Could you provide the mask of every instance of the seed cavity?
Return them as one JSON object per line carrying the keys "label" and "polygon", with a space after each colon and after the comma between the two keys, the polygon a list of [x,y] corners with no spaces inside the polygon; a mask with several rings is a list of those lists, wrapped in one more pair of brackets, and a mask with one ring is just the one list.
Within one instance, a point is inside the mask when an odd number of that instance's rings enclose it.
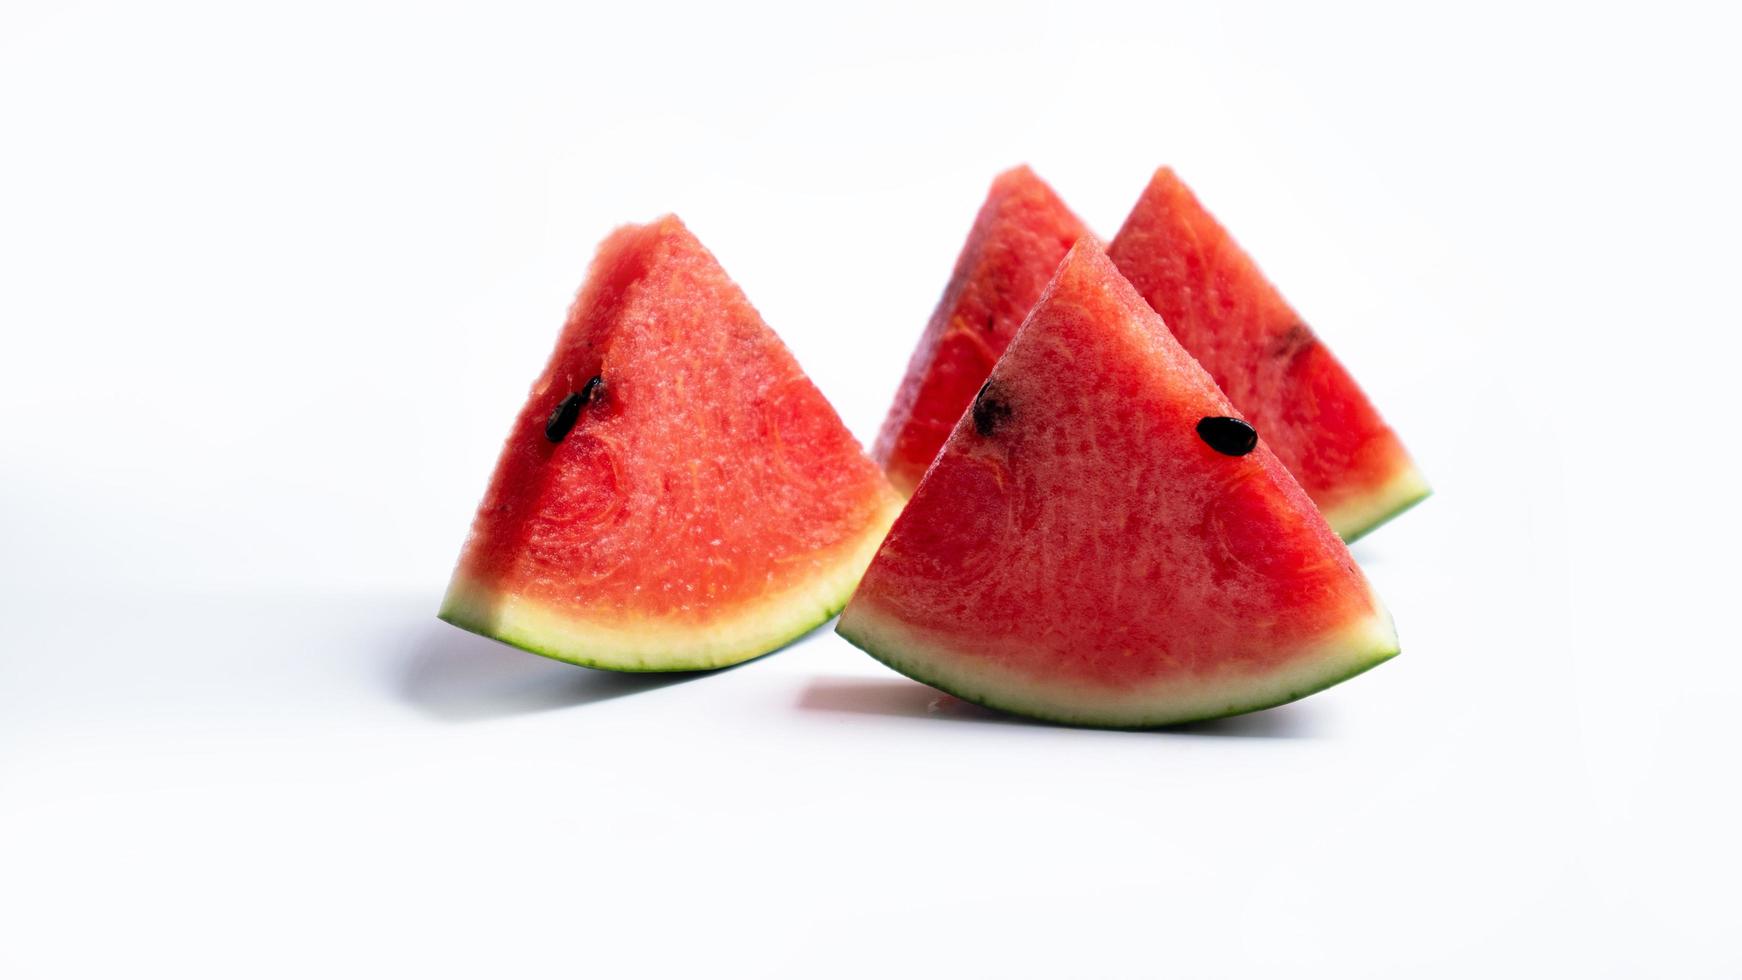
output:
{"label": "seed cavity", "polygon": [[560,443],[572,429],[587,399],[586,395],[580,392],[572,392],[555,407],[548,419],[544,430],[547,440],[552,443]]}
{"label": "seed cavity", "polygon": [[977,432],[982,436],[991,436],[1012,414],[1012,408],[993,387],[992,381],[988,380],[977,393],[972,408],[973,421]]}
{"label": "seed cavity", "polygon": [[1201,419],[1195,428],[1199,437],[1216,452],[1229,456],[1237,457],[1246,455],[1256,448],[1258,437],[1256,430],[1248,423],[1241,419],[1224,416],[1209,416]]}

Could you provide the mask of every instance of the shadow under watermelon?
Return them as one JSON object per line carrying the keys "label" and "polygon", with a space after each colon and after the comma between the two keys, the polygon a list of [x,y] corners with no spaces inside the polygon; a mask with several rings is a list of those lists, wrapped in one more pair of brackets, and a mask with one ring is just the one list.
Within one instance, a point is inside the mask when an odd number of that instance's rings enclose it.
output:
{"label": "shadow under watermelon", "polygon": [[621,673],[568,664],[531,654],[433,620],[415,636],[397,678],[397,691],[403,700],[437,720],[456,722],[476,721],[581,706],[649,692],[720,672],[714,671],[659,673]]}
{"label": "shadow under watermelon", "polygon": [[[1092,731],[1008,714],[959,699],[909,679],[826,678],[813,680],[801,694],[797,704],[801,710],[1055,729],[1071,731]],[[1133,734],[1148,734],[1260,738],[1309,738],[1317,736],[1310,709],[1293,704],[1239,716],[1171,726]]]}

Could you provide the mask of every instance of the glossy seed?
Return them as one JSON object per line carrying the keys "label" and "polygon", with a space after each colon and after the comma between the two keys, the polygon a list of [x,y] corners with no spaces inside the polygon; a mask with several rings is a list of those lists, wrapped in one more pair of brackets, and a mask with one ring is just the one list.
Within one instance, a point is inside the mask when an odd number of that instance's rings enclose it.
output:
{"label": "glossy seed", "polygon": [[581,403],[583,406],[590,403],[594,397],[598,388],[602,383],[602,376],[596,374],[586,382],[580,393]]}
{"label": "glossy seed", "polygon": [[572,392],[558,404],[549,417],[545,429],[546,439],[552,443],[560,443],[573,427],[587,398],[584,393]]}
{"label": "glossy seed", "polygon": [[982,436],[990,436],[1012,413],[1011,406],[992,389],[992,383],[989,379],[977,393],[972,408],[973,421],[977,432]]}
{"label": "glossy seed", "polygon": [[1249,423],[1237,418],[1222,416],[1209,416],[1201,419],[1196,427],[1197,433],[1204,442],[1217,452],[1229,456],[1244,456],[1256,448],[1258,437],[1256,431]]}

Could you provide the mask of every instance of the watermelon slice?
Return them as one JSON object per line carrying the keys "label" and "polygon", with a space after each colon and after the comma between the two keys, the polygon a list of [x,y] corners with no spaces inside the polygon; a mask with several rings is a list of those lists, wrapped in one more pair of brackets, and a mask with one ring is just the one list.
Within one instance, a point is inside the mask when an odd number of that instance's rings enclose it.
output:
{"label": "watermelon slice", "polygon": [[1342,365],[1170,168],[1159,169],[1107,250],[1115,264],[1160,315],[1177,338],[1251,422],[1345,540],[1355,540],[1427,497],[1431,492],[1402,445]]}
{"label": "watermelon slice", "polygon": [[1049,186],[1024,165],[997,176],[981,209],[943,294],[910,359],[908,369],[873,448],[873,457],[882,465],[898,492],[910,494],[1053,274],[1062,258],[1085,229]]}
{"label": "watermelon slice", "polygon": [[1206,372],[1186,353],[1090,236],[1076,245],[899,516],[838,623],[839,634],[900,672],[968,700],[1044,719],[1097,726],[1145,727],[1234,714],[1288,702],[1358,674],[1398,653],[1395,631],[1349,552],[1271,450],[1261,428],[1256,438]]}
{"label": "watermelon slice", "polygon": [[439,613],[446,621],[536,653],[589,666],[634,671],[672,671],[720,667],[767,653],[826,620],[844,604],[901,502],[794,359],[711,255],[675,216],[620,229],[602,244],[555,347],[508,439]]}

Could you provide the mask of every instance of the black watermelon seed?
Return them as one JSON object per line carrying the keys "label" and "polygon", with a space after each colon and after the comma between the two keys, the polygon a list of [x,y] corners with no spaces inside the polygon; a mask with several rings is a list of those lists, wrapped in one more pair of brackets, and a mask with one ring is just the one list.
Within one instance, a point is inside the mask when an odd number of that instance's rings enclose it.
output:
{"label": "black watermelon seed", "polygon": [[581,403],[583,406],[590,403],[594,397],[598,388],[602,383],[602,376],[596,374],[586,382],[580,393]]}
{"label": "black watermelon seed", "polygon": [[981,388],[977,394],[972,407],[972,414],[976,431],[982,436],[989,436],[1012,415],[1011,406],[992,389],[992,383],[989,379]]}
{"label": "black watermelon seed", "polygon": [[586,396],[582,393],[575,392],[570,394],[559,403],[548,418],[545,430],[546,439],[552,443],[560,443],[573,427],[586,400]]}
{"label": "black watermelon seed", "polygon": [[1256,447],[1258,439],[1256,431],[1249,423],[1237,418],[1222,416],[1203,417],[1196,426],[1196,430],[1201,439],[1214,450],[1221,454],[1235,457],[1247,455]]}

